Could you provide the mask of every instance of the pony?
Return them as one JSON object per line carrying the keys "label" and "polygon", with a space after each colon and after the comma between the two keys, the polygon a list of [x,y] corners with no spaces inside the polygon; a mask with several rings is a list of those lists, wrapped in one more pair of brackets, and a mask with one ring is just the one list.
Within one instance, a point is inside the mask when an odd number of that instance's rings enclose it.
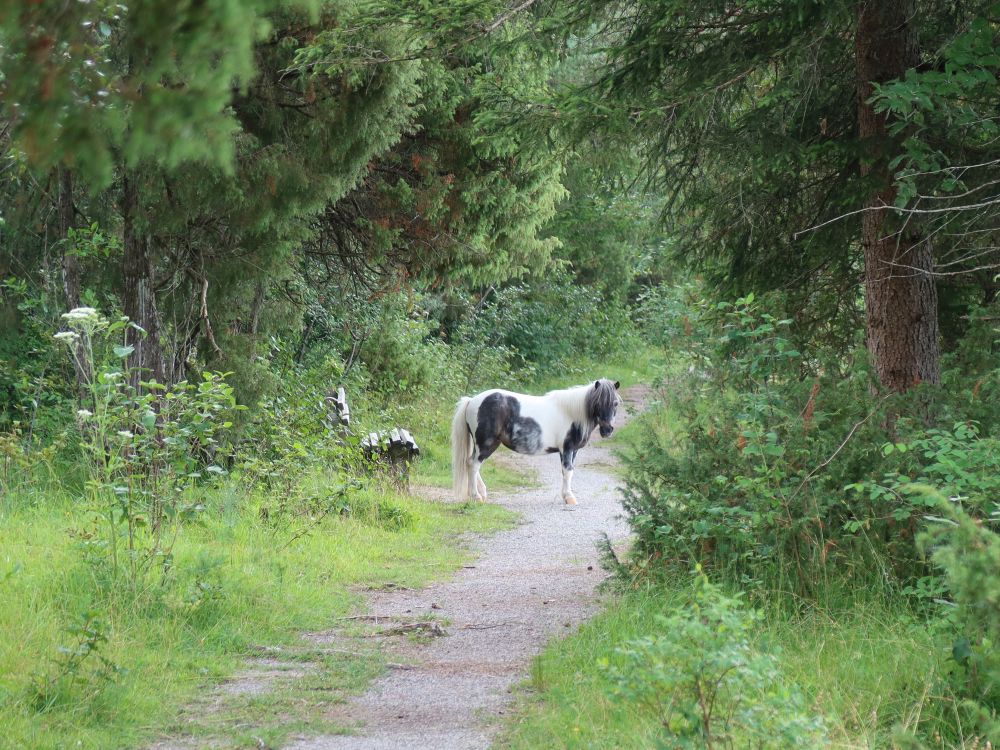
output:
{"label": "pony", "polygon": [[501,444],[518,453],[533,455],[556,453],[560,455],[562,470],[562,497],[566,505],[578,504],[571,487],[575,458],[579,449],[586,445],[594,429],[598,427],[602,437],[609,437],[613,431],[612,421],[622,400],[618,393],[620,382],[602,379],[589,384],[549,392],[542,396],[527,395],[499,389],[488,390],[471,397],[463,397],[458,401],[452,422],[451,436],[453,488],[458,501],[469,499],[486,500],[487,490],[479,472],[483,463]]}

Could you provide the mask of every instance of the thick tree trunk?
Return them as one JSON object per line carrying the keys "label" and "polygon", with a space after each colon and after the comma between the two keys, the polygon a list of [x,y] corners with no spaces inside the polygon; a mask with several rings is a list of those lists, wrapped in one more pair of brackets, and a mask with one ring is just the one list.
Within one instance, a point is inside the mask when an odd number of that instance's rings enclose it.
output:
{"label": "thick tree trunk", "polygon": [[918,62],[915,0],[869,0],[859,5],[856,45],[859,133],[866,150],[860,172],[872,187],[863,214],[862,240],[864,252],[867,343],[881,385],[893,391],[904,391],[922,382],[940,383],[940,353],[936,286],[933,276],[933,255],[930,240],[920,236],[917,221],[902,222],[883,207],[892,205],[897,195],[888,163],[898,151],[887,133],[885,113],[879,114],[868,101],[873,92],[873,85],[901,77]]}
{"label": "thick tree trunk", "polygon": [[129,328],[127,341],[135,349],[128,359],[133,387],[140,389],[139,381],[154,379],[161,383],[165,382],[165,368],[160,341],[160,329],[154,289],[153,272],[147,236],[138,224],[139,215],[137,178],[133,172],[127,172],[123,180],[122,210],[124,243],[123,274],[124,283],[123,296],[124,314],[134,323],[144,329],[146,335]]}

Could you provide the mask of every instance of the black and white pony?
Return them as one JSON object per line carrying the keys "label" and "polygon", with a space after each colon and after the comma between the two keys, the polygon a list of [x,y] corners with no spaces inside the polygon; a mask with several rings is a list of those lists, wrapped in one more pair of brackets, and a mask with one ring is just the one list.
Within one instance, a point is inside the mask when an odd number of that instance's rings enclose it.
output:
{"label": "black and white pony", "polygon": [[562,498],[567,505],[577,504],[571,486],[575,458],[578,450],[586,445],[593,430],[599,427],[602,438],[612,435],[616,411],[622,400],[618,393],[619,383],[602,379],[586,385],[552,391],[542,396],[527,395],[496,389],[460,399],[453,418],[451,433],[453,485],[457,500],[474,498],[485,501],[487,491],[480,474],[482,464],[501,444],[518,453],[531,455],[560,453],[562,468]]}

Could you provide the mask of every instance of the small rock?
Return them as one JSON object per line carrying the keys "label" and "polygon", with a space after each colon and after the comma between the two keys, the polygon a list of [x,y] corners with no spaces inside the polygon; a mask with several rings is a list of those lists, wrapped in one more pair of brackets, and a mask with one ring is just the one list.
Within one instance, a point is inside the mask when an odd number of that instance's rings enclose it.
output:
{"label": "small rock", "polygon": [[436,603],[432,603],[431,606],[432,609],[436,609],[437,610],[441,609],[440,605],[439,605]]}

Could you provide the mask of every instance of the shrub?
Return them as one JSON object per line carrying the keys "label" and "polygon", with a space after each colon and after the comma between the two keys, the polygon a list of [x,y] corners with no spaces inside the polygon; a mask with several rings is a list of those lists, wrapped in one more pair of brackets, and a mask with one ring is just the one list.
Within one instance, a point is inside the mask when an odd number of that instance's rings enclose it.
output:
{"label": "shrub", "polygon": [[918,584],[932,597],[935,583],[915,541],[926,506],[920,496],[907,496],[904,486],[918,477],[970,498],[969,508],[983,503],[1000,489],[995,442],[980,436],[976,423],[955,420],[961,398],[920,387],[905,395],[876,396],[863,355],[839,356],[821,349],[803,355],[792,343],[792,322],[772,315],[751,295],[731,303],[709,306],[694,298],[684,310],[692,330],[708,332],[685,341],[686,368],[663,385],[662,399],[676,419],[668,436],[648,427],[625,458],[628,471],[623,501],[638,536],[636,555],[643,560],[663,558],[683,567],[697,560],[734,578],[777,579],[800,593],[811,593],[831,573],[875,579],[916,592]]}
{"label": "shrub", "polygon": [[926,531],[921,536],[921,544],[930,551],[933,563],[943,571],[948,598],[946,613],[952,634],[950,670],[950,684],[959,698],[958,708],[964,724],[983,739],[1000,737],[1000,605],[1000,504],[995,494],[986,517],[970,514],[962,498],[947,498],[937,490],[926,485],[911,485],[910,494],[923,496],[929,504],[935,506],[939,515],[931,518]]}
{"label": "shrub", "polygon": [[634,703],[658,723],[657,747],[698,750],[742,747],[769,748],[817,747],[825,739],[822,721],[806,714],[800,692],[783,682],[775,655],[760,653],[751,646],[750,635],[759,614],[742,606],[738,598],[727,597],[700,574],[689,606],[668,617],[657,615],[657,634],[632,641],[617,650],[622,662],[609,669],[616,698]]}
{"label": "shrub", "polygon": [[[125,580],[132,590],[138,590],[155,571],[164,580],[173,567],[172,549],[181,524],[198,513],[202,507],[188,492],[201,480],[226,473],[216,462],[217,434],[231,426],[225,415],[237,406],[223,375],[205,373],[200,383],[181,382],[168,388],[155,382],[144,383],[142,392],[130,385],[130,369],[124,365],[133,348],[124,343],[112,346],[114,337],[131,325],[125,317],[110,322],[91,308],[78,308],[63,316],[70,330],[55,335],[67,345],[79,371],[85,374],[83,405],[77,412],[81,448],[87,472],[85,493],[88,506],[97,519],[94,530],[83,529],[78,532],[93,560],[108,564],[111,581]],[[114,355],[109,363],[99,355],[110,346]]]}
{"label": "shrub", "polygon": [[799,571],[798,586],[808,586],[834,546],[828,544],[840,525],[836,515],[843,510],[839,492],[825,495],[819,486],[830,474],[815,476],[814,468],[838,448],[835,441],[870,403],[859,377],[852,377],[835,387],[830,379],[809,373],[811,368],[785,334],[791,323],[766,313],[752,296],[710,307],[696,304],[688,307],[692,328],[709,332],[688,342],[687,361],[690,366],[663,386],[663,400],[676,416],[677,432],[666,441],[652,429],[640,436],[637,447],[624,457],[628,471],[623,503],[638,534],[637,554],[666,558],[685,566],[697,559],[736,575],[762,575],[762,569],[774,566]]}

